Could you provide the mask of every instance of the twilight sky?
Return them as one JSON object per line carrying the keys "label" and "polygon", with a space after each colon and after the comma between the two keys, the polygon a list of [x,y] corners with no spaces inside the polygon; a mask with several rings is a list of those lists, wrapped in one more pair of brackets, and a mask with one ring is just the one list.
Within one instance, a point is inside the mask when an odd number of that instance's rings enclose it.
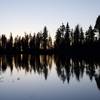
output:
{"label": "twilight sky", "polygon": [[77,24],[79,24],[85,29],[83,30],[87,29],[90,24],[93,26],[94,26],[97,17],[100,13],[100,0],[0,0],[0,34],[7,34],[7,35],[11,32],[15,35],[20,33],[20,35],[26,32],[28,33],[33,32],[31,33],[41,31],[45,25],[46,25],[51,35],[53,36],[56,31],[56,30],[62,23],[62,21],[65,25],[67,22],[67,20],[72,28]]}

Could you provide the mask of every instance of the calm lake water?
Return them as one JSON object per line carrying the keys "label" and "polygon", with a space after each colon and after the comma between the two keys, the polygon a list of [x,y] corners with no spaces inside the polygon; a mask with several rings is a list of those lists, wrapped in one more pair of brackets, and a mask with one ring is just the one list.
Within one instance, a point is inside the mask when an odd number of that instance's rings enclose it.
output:
{"label": "calm lake water", "polygon": [[65,57],[51,56],[37,56],[25,55],[7,56],[4,55],[0,56],[0,100],[100,100],[100,65],[99,61],[95,61],[87,59],[83,60],[84,59],[78,59]]}

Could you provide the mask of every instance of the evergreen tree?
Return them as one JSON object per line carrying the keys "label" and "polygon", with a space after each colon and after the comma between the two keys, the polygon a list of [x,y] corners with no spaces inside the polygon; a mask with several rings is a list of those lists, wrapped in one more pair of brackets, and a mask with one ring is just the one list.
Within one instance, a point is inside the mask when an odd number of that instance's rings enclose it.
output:
{"label": "evergreen tree", "polygon": [[86,31],[86,36],[87,42],[88,42],[92,43],[94,40],[94,38],[95,34],[93,29],[91,25],[90,26],[87,32]]}
{"label": "evergreen tree", "polygon": [[45,25],[43,32],[42,41],[43,39],[43,48],[46,49],[47,47],[47,45],[48,33],[47,27]]}
{"label": "evergreen tree", "polygon": [[54,45],[56,46],[54,47],[58,49],[61,43],[61,37],[62,39],[61,34],[61,33],[59,29],[58,28],[56,34],[55,38],[55,42]]}
{"label": "evergreen tree", "polygon": [[69,46],[68,47],[71,45],[70,44],[70,30],[69,23],[67,23],[65,30],[65,37],[64,35],[65,41],[65,47]]}
{"label": "evergreen tree", "polygon": [[61,34],[61,37],[64,38],[65,32],[65,26],[62,22],[62,24],[59,29]]}
{"label": "evergreen tree", "polygon": [[99,40],[100,38],[100,14],[97,18],[96,23],[94,28],[99,32]]}
{"label": "evergreen tree", "polygon": [[7,51],[13,52],[13,40],[12,33],[10,33],[10,38],[8,39],[6,45],[7,43],[6,48],[9,50]]}
{"label": "evergreen tree", "polygon": [[71,29],[70,34],[70,44],[71,46],[74,45],[74,34],[73,29]]}
{"label": "evergreen tree", "polygon": [[74,32],[74,45],[78,45],[79,43],[80,31],[79,25],[77,25]]}
{"label": "evergreen tree", "polygon": [[42,33],[38,32],[36,38],[36,49],[40,49],[42,38]]}
{"label": "evergreen tree", "polygon": [[7,43],[7,39],[5,35],[2,35],[1,39],[2,41],[2,48],[6,48]]}
{"label": "evergreen tree", "polygon": [[9,40],[10,44],[10,48],[14,47],[13,46],[13,37],[11,32],[10,35],[10,39]]}
{"label": "evergreen tree", "polygon": [[80,44],[83,44],[84,42],[84,33],[82,27],[80,30]]}
{"label": "evergreen tree", "polygon": [[60,49],[64,49],[65,47],[65,38],[64,40],[65,32],[65,26],[62,22],[62,24],[59,29],[61,34],[60,45],[59,44]]}
{"label": "evergreen tree", "polygon": [[52,46],[52,40],[51,36],[49,36],[48,41],[48,48],[50,49]]}
{"label": "evergreen tree", "polygon": [[31,51],[36,49],[35,48],[36,43],[35,42],[36,38],[35,33],[34,35],[30,37],[30,39],[29,46]]}

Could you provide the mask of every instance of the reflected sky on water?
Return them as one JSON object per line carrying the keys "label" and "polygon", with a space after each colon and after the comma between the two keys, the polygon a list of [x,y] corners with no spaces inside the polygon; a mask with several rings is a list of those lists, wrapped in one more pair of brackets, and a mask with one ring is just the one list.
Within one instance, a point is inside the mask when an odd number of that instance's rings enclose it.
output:
{"label": "reflected sky on water", "polygon": [[58,56],[42,56],[22,55],[8,56],[2,55],[4,56],[0,56],[0,100],[47,100],[94,100],[99,100],[100,96],[100,65],[99,61],[96,60],[96,61],[89,59],[80,59]]}

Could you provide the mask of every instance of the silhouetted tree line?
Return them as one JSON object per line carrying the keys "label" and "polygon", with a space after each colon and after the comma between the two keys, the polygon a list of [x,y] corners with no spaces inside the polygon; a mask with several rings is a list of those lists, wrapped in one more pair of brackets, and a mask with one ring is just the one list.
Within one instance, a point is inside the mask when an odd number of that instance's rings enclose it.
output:
{"label": "silhouetted tree line", "polygon": [[39,53],[40,51],[40,54],[42,50],[46,52],[47,49],[51,49],[52,47],[52,39],[49,34],[49,37],[48,35],[48,31],[46,27],[45,26],[43,32],[39,32],[36,34],[34,33],[33,35],[31,34],[28,35],[26,32],[25,34],[22,38],[21,36],[16,36],[18,37],[13,38],[12,33],[10,33],[10,37],[8,38],[3,34],[0,38],[0,53],[5,53],[3,54],[8,53],[8,54],[11,53]]}
{"label": "silhouetted tree line", "polygon": [[67,54],[64,52],[67,52],[69,56],[70,55],[79,55],[77,54],[81,55],[80,54],[84,56],[84,54],[88,56],[89,55],[90,57],[91,53],[94,57],[94,55],[98,55],[98,54],[100,50],[100,16],[98,16],[96,23],[94,28],[90,25],[87,31],[85,33],[82,28],[83,27],[81,27],[78,25],[77,24],[74,30],[70,28],[69,23],[67,23],[67,25],[62,24],[58,29],[56,33],[54,45],[55,50],[56,52]]}
{"label": "silhouetted tree line", "polygon": [[[76,25],[75,29],[71,29],[69,25],[69,23],[67,23],[67,25],[62,24],[57,30],[56,33],[54,42],[53,43],[52,39],[50,35],[48,35],[48,31],[46,26],[44,27],[43,32],[39,32],[36,34],[29,34],[29,35],[25,33],[24,37],[18,36],[14,38],[13,37],[11,32],[9,39],[4,35],[3,34],[0,38],[0,53],[25,53],[42,54],[63,53],[65,54],[65,52],[70,55],[82,54],[91,55],[91,54],[93,55],[95,51],[95,55],[99,53],[100,49],[100,16],[97,17],[96,23],[94,28],[90,25],[87,31],[85,33],[83,30],[79,25]],[[96,33],[98,32],[98,34],[96,37]],[[83,51],[84,49],[84,53]],[[79,53],[80,51],[80,54]]]}
{"label": "silhouetted tree line", "polygon": [[0,72],[4,72],[8,69],[10,69],[13,75],[15,68],[18,72],[22,70],[26,72],[24,73],[30,73],[34,72],[34,74],[37,73],[40,75],[44,76],[44,77],[47,81],[48,77],[48,76],[52,69],[54,68],[53,63],[53,61],[56,66],[55,69],[60,80],[63,82],[67,81],[69,84],[71,80],[71,78],[76,78],[79,83],[83,78],[85,74],[86,75],[87,75],[91,81],[94,80],[96,81],[98,89],[100,89],[100,60],[96,59],[83,59],[72,58],[65,56],[47,55],[43,55],[35,56],[24,54],[19,54],[15,55],[6,55],[0,56]]}

